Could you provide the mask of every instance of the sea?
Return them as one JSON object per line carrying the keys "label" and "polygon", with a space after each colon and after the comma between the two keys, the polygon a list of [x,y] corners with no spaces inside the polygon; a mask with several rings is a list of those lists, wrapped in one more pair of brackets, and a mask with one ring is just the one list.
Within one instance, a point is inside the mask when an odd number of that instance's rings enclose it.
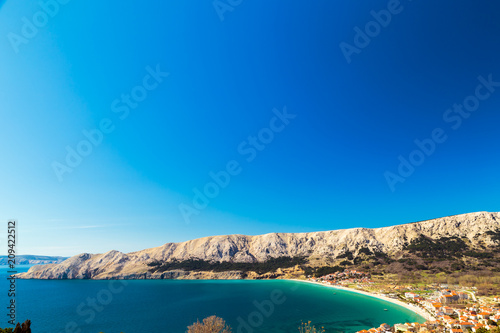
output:
{"label": "sea", "polygon": [[[423,318],[400,306],[371,297],[318,285],[300,282],[280,280],[248,281],[231,280],[227,281],[133,280],[104,281],[86,280],[15,280],[15,297],[9,297],[9,290],[12,286],[9,280],[8,267],[0,266],[0,327],[13,327],[8,322],[12,313],[11,299],[15,301],[15,319],[18,323],[30,318],[32,333],[129,333],[146,332],[185,333],[188,326],[199,320],[214,315],[223,318],[232,328],[232,333],[282,333],[297,332],[301,322],[310,322],[317,327],[323,327],[328,332],[353,332],[378,326],[383,323],[392,324],[406,322],[425,322]],[[18,272],[28,271],[29,265],[15,267]]]}

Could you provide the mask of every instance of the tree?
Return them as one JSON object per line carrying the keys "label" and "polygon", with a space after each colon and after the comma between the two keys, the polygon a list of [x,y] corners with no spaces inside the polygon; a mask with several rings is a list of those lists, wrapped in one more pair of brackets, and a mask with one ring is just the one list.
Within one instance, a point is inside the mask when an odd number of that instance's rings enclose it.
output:
{"label": "tree", "polygon": [[318,330],[315,326],[311,325],[311,321],[306,322],[308,323],[303,323],[303,321],[298,329],[300,333],[324,333],[325,331],[323,327],[322,327],[319,329]]}
{"label": "tree", "polygon": [[478,329],[477,328],[476,333],[489,333],[489,332],[486,328],[482,327]]}
{"label": "tree", "polygon": [[31,322],[30,320],[26,320],[22,325],[19,323],[17,323],[17,324],[13,331],[15,333],[31,333],[31,329],[30,328]]}
{"label": "tree", "polygon": [[211,316],[204,319],[202,323],[198,321],[192,325],[188,327],[187,333],[231,333],[232,331],[230,326],[226,325],[226,322],[221,318],[215,316]]}

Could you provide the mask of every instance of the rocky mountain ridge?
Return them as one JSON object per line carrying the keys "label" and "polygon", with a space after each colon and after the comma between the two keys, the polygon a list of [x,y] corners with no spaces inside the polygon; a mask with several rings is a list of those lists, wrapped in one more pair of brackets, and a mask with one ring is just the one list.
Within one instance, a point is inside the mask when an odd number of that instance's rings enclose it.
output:
{"label": "rocky mountain ridge", "polygon": [[[58,264],[69,258],[64,257],[54,256],[27,255],[16,255],[16,264],[18,265],[37,264],[35,265],[50,264]],[[0,265],[9,265],[9,260],[8,256],[0,256]]]}
{"label": "rocky mountain ridge", "polygon": [[202,278],[221,279],[242,278],[241,272],[196,272],[180,270],[161,272],[152,272],[151,263],[165,263],[175,261],[200,260],[211,262],[224,262],[247,263],[264,262],[270,258],[289,257],[305,257],[310,259],[328,257],[338,257],[346,253],[357,253],[362,249],[366,248],[375,253],[393,255],[401,251],[413,241],[423,236],[433,240],[445,237],[455,237],[464,239],[473,246],[496,246],[495,240],[485,233],[500,231],[500,213],[480,212],[441,218],[420,222],[374,229],[358,228],[332,231],[290,234],[286,233],[275,233],[257,236],[233,235],[207,237],[180,243],[168,243],[162,246],[125,254],[117,251],[112,251],[102,254],[81,254],[70,258],[61,263],[33,267],[26,273],[19,274],[18,278],[47,279],[129,279]]}

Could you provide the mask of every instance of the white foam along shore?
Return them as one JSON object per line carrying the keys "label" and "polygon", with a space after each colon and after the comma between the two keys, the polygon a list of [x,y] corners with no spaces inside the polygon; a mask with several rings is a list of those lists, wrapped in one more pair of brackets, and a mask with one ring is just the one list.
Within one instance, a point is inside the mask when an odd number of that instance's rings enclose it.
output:
{"label": "white foam along shore", "polygon": [[428,321],[435,321],[436,319],[425,310],[419,307],[394,299],[384,296],[355,289],[335,285],[331,285],[318,282],[315,282],[307,280],[291,279],[293,281],[304,282],[322,286],[329,287],[335,289],[356,293],[372,297],[401,306],[413,312],[422,317]]}

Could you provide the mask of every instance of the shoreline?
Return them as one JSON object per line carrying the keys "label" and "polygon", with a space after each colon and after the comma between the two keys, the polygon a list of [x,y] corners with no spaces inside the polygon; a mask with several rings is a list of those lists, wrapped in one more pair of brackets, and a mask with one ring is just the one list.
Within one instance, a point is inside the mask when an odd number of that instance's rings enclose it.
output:
{"label": "shoreline", "polygon": [[288,279],[291,281],[302,282],[328,287],[335,289],[356,293],[371,297],[376,298],[380,300],[392,303],[405,308],[409,310],[423,318],[427,321],[434,321],[436,320],[433,316],[423,309],[399,300],[394,299],[384,296],[355,289],[340,286],[324,284],[319,282],[315,282],[307,280],[293,279]]}

